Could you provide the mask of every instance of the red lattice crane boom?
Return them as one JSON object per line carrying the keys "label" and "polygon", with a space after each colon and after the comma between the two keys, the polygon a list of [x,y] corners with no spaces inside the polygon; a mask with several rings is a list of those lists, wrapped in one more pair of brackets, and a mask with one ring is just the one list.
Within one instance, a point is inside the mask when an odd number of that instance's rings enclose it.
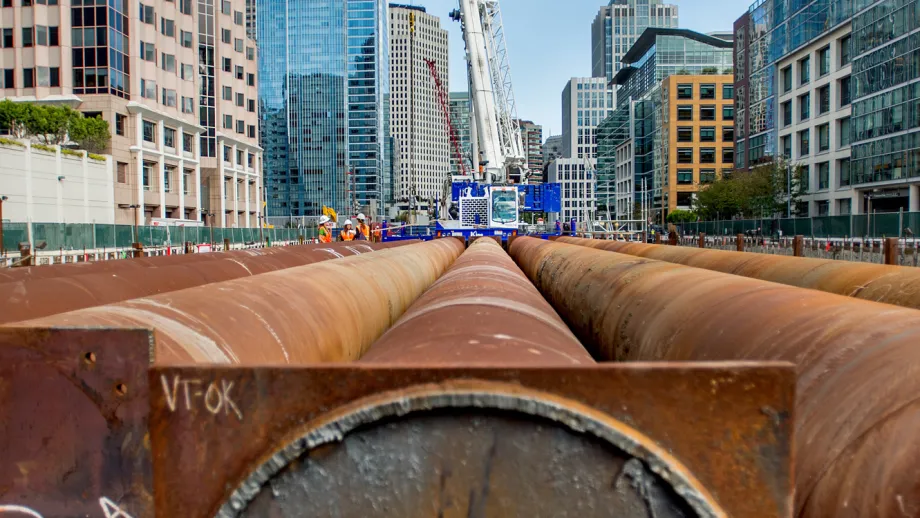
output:
{"label": "red lattice crane boom", "polygon": [[448,132],[450,142],[459,165],[461,175],[469,175],[470,171],[464,159],[460,146],[459,138],[450,117],[449,101],[448,95],[443,86],[434,61],[429,59],[425,60],[435,84],[439,103],[441,107]]}

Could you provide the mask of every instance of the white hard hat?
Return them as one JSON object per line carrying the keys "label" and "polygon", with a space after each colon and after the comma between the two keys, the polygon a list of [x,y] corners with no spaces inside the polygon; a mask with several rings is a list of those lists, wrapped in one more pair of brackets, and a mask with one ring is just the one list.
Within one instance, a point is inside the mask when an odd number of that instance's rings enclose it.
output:
{"label": "white hard hat", "polygon": [[322,225],[330,221],[330,219],[328,216],[322,215],[319,220],[319,224]]}
{"label": "white hard hat", "polygon": [[353,224],[352,220],[348,219],[346,219],[344,223],[344,225],[353,225]]}
{"label": "white hard hat", "polygon": [[356,217],[359,221],[362,221],[366,219],[365,215],[363,213],[359,213]]}

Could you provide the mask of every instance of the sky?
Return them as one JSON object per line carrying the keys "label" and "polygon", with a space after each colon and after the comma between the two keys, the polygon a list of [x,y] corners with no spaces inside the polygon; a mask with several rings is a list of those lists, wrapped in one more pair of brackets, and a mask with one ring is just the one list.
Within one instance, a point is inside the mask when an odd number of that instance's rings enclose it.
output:
{"label": "sky", "polygon": [[[561,93],[570,77],[585,77],[591,75],[591,25],[600,6],[608,2],[596,0],[500,0],[509,56],[513,86],[519,118],[543,125],[544,139],[551,134],[561,134]],[[679,7],[679,27],[702,32],[731,31],[733,23],[750,6],[751,0],[670,0]],[[465,91],[467,82],[464,48],[459,22],[451,21],[447,14],[459,5],[457,0],[425,0],[403,1],[397,0],[393,3],[417,5],[426,8],[427,12],[441,18],[441,26],[449,31],[449,82],[451,91]]]}

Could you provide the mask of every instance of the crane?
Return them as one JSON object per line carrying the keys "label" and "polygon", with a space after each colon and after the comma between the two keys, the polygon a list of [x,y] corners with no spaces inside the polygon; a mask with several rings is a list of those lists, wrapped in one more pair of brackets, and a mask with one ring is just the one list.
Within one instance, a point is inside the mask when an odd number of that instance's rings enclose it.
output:
{"label": "crane", "polygon": [[473,156],[476,179],[488,184],[506,182],[512,172],[523,178],[527,178],[526,161],[517,116],[504,30],[498,0],[459,0],[459,10],[455,9],[449,14],[453,20],[460,21],[466,49],[469,74],[472,120],[480,156]]}

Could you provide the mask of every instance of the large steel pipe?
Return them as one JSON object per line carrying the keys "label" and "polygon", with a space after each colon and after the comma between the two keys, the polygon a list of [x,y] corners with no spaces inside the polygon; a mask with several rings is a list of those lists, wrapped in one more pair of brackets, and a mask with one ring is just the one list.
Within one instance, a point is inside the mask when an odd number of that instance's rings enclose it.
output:
{"label": "large steel pipe", "polygon": [[[53,276],[49,278],[25,277],[19,280],[0,284],[0,324],[32,319],[75,310],[170,292],[197,286],[265,273],[331,259],[360,254],[393,246],[379,243],[355,244],[338,243],[329,245],[296,246],[212,254],[192,254],[156,267],[128,266],[143,259],[135,259],[107,262],[124,265],[72,276]],[[37,268],[54,270],[57,266]]]}
{"label": "large steel pipe", "polygon": [[920,454],[920,312],[681,265],[530,238],[519,238],[511,245],[511,255],[584,343],[604,359],[626,361],[782,360],[798,365],[795,427],[796,513],[804,517],[893,517],[920,515],[920,490],[918,474]]}
{"label": "large steel pipe", "polygon": [[219,364],[299,364],[353,360],[358,358],[459,255],[463,247],[458,240],[444,239],[426,243],[414,244],[375,253],[288,269],[114,304],[83,309],[13,324],[17,327],[36,328],[98,327],[111,328],[143,328],[156,330],[155,363],[161,365],[198,363]]}
{"label": "large steel pipe", "polygon": [[377,363],[416,364],[508,365],[559,366],[595,363],[591,357],[552,308],[532,285],[504,250],[493,239],[475,240],[444,275],[434,283],[368,351],[359,361]]}
{"label": "large steel pipe", "polygon": [[920,269],[916,268],[831,260],[740,252],[645,244],[636,242],[623,242],[566,237],[561,237],[556,242],[573,244],[674,263],[799,287],[813,289],[861,299],[920,309]]}

